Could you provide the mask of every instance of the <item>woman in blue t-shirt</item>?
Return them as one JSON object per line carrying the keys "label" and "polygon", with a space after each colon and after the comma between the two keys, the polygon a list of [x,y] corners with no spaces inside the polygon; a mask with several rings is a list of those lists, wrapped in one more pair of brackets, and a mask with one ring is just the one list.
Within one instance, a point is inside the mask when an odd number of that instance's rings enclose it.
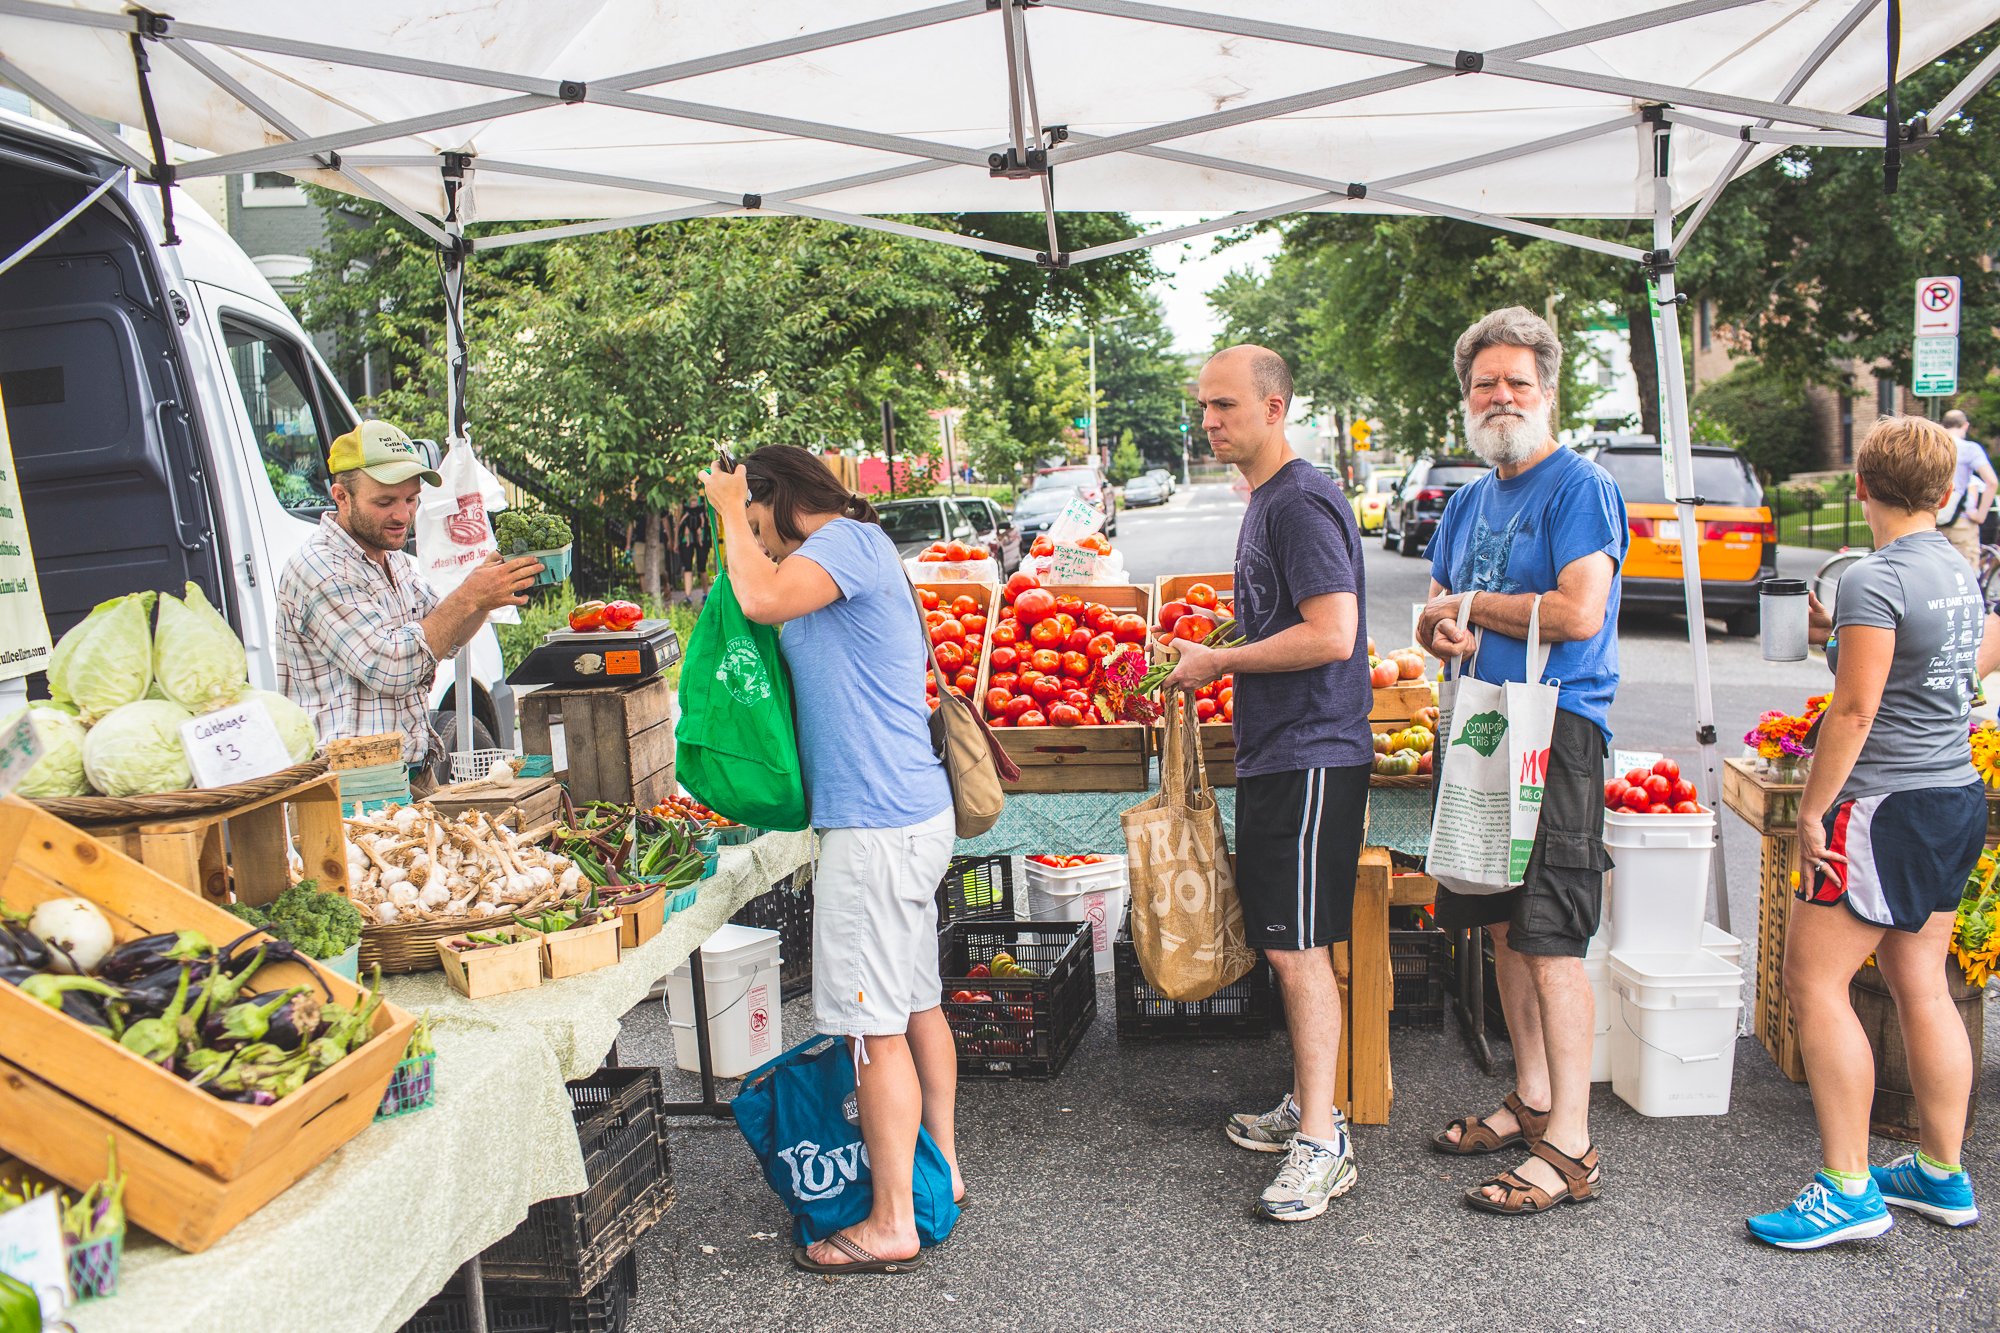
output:
{"label": "woman in blue t-shirt", "polygon": [[874,1174],[873,1210],[865,1220],[795,1254],[798,1266],[820,1272],[900,1272],[914,1266],[919,1254],[911,1181],[919,1124],[928,1129],[952,1167],[954,1194],[963,1195],[953,1139],[957,1052],[942,1012],[935,893],[956,840],[952,800],[944,767],[932,747],[926,703],[927,631],[895,548],[868,501],[845,490],[819,458],[800,447],[769,446],[750,453],[739,469],[703,471],[701,480],[719,516],[732,588],[746,616],[758,623],[785,626],[780,641],[793,681],[803,778],[820,846],[814,889],[814,1007],[820,1032],[853,1039],[861,1129]]}

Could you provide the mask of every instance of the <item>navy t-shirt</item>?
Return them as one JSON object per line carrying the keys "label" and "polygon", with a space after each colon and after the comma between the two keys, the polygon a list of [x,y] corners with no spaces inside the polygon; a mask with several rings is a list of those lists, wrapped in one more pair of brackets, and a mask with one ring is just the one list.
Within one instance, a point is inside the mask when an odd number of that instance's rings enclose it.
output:
{"label": "navy t-shirt", "polygon": [[1238,773],[1250,776],[1372,763],[1374,752],[1369,717],[1373,701],[1366,650],[1364,574],[1359,532],[1348,499],[1330,479],[1303,459],[1293,459],[1252,493],[1239,534],[1234,573],[1235,605],[1240,631],[1248,641],[1260,641],[1304,622],[1298,603],[1322,594],[1352,593],[1357,601],[1356,646],[1347,660],[1295,672],[1237,673],[1233,682]]}

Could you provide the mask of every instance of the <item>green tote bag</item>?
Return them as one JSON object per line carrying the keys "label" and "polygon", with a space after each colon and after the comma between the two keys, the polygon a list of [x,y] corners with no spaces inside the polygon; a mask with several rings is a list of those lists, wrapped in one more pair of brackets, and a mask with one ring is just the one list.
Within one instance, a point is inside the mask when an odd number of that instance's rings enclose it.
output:
{"label": "green tote bag", "polygon": [[683,654],[679,692],[681,715],[676,729],[678,781],[701,802],[727,817],[756,828],[795,831],[807,827],[808,815],[794,720],[792,687],[776,629],[749,621],[735,598],[722,557],[720,532],[714,537],[719,572]]}

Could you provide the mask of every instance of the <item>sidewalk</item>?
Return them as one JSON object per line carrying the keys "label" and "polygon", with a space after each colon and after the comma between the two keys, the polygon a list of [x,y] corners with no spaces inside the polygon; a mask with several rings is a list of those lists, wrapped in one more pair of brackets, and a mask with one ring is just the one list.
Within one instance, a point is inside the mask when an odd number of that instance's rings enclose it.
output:
{"label": "sidewalk", "polygon": [[[967,1083],[960,1090],[962,1160],[976,1197],[953,1238],[914,1275],[826,1280],[791,1268],[785,1218],[733,1124],[680,1122],[670,1141],[679,1203],[639,1247],[642,1288],[629,1325],[634,1330],[971,1330],[1394,1329],[2000,1329],[2000,1226],[1951,1232],[1903,1213],[1884,1238],[1807,1255],[1774,1251],[1747,1239],[1742,1217],[1786,1203],[1818,1162],[1807,1091],[1781,1078],[1754,1038],[1737,1042],[1733,1108],[1725,1118],[1643,1119],[1598,1084],[1592,1123],[1606,1165],[1603,1201],[1538,1218],[1496,1218],[1466,1209],[1458,1195],[1513,1158],[1451,1159],[1430,1152],[1427,1137],[1453,1115],[1492,1108],[1510,1087],[1505,1059],[1492,1079],[1479,1075],[1449,1017],[1443,1030],[1391,1032],[1397,1101],[1390,1125],[1354,1131],[1360,1184],[1318,1221],[1287,1227],[1252,1220],[1249,1208],[1278,1162],[1233,1148],[1218,1128],[1227,1111],[1269,1107],[1285,1087],[1286,1037],[1195,1044],[1117,1041],[1109,978],[1100,980],[1098,1019],[1068,1068],[1054,1083]],[[2000,1023],[1989,1024],[1984,1104],[1965,1157],[1991,1208],[2000,1203]],[[627,1062],[671,1061],[671,1041],[656,1005],[629,1014],[619,1050]],[[806,1004],[786,1006],[787,1041],[812,1031]],[[1878,1162],[1904,1149],[1878,1140]],[[683,1093],[694,1080],[669,1072]]]}

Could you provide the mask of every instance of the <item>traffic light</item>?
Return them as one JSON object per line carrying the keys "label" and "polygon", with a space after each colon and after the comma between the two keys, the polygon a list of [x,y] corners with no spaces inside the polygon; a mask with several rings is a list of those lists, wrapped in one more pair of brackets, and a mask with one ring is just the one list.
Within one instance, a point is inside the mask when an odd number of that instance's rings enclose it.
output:
{"label": "traffic light", "polygon": [[1179,422],[1179,429],[1184,435],[1190,432],[1190,423],[1186,421]]}

